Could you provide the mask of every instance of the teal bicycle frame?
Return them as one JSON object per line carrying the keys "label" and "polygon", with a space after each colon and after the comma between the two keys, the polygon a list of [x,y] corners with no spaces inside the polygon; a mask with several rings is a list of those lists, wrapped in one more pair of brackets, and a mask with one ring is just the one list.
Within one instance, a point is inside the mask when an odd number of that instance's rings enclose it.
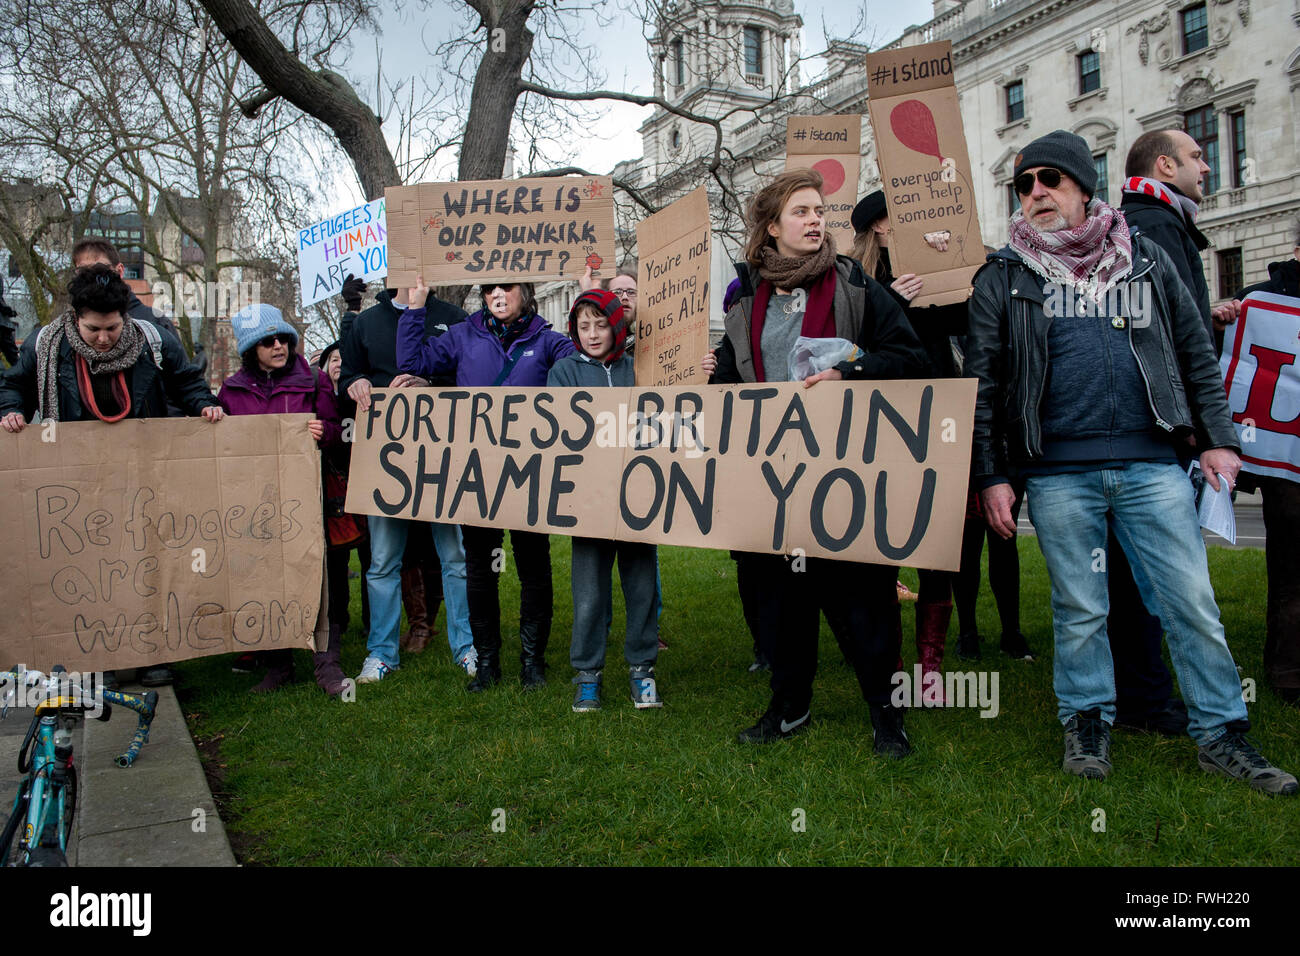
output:
{"label": "teal bicycle frame", "polygon": [[[18,756],[18,771],[26,775],[0,839],[0,854],[7,855],[21,824],[22,832],[14,855],[14,865],[66,865],[66,848],[77,796],[77,775],[71,743],[71,728],[86,711],[96,709],[80,685],[69,687],[79,693],[75,696],[63,696],[58,680],[63,668],[55,667],[46,682],[45,699],[39,704]],[[101,688],[103,704],[98,719],[107,720],[111,715],[111,704],[128,707],[139,715],[138,725],[129,748],[115,760],[119,767],[130,767],[148,738],[158,699],[157,691],[140,696]],[[0,672],[0,682],[32,685],[43,682],[38,672]]]}

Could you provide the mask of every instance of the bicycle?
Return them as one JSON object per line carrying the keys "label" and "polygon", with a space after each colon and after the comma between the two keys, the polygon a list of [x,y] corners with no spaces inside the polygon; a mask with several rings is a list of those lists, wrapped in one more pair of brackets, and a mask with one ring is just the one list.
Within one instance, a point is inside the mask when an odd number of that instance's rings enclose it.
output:
{"label": "bicycle", "polygon": [[[0,834],[0,861],[7,866],[67,867],[66,849],[75,814],[78,787],[77,769],[74,764],[71,731],[77,719],[96,709],[94,700],[81,685],[68,682],[62,677],[68,671],[57,664],[47,677],[36,671],[0,671],[0,684],[12,687],[0,709],[0,720],[6,716],[19,687],[33,688],[43,684],[33,718],[18,754],[18,773],[25,775],[4,830]],[[130,768],[147,740],[159,697],[155,690],[139,696],[100,687],[102,710],[96,719],[107,721],[111,716],[111,704],[127,707],[139,715],[138,725],[128,750],[114,760],[119,767]]]}

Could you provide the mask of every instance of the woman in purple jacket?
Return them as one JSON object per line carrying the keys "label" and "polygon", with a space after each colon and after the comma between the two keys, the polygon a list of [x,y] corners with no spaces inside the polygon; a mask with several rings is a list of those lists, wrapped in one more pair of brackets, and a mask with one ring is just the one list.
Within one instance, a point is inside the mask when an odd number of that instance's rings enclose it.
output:
{"label": "woman in purple jacket", "polygon": [[[216,399],[229,415],[313,413],[307,427],[322,449],[341,445],[342,430],[331,380],[325,372],[311,367],[295,350],[299,335],[274,306],[254,303],[237,313],[231,321],[243,367],[225,381]],[[320,687],[331,696],[338,696],[344,691],[344,676],[340,666],[341,636],[340,617],[331,606],[328,649],[315,653],[315,677]],[[288,649],[260,652],[259,656],[268,669],[265,678],[252,689],[256,692],[272,692],[293,679],[293,653]]]}
{"label": "woman in purple jacket", "polygon": [[[424,339],[426,288],[421,277],[411,293],[410,306],[398,323],[397,360],[401,371],[423,377],[454,375],[457,386],[477,388],[499,386],[544,387],[552,364],[576,350],[570,338],[553,330],[537,312],[532,284],[489,283],[480,288],[485,307],[437,338]],[[500,563],[494,558],[505,541],[503,529],[462,526],[466,560],[470,623],[478,656],[477,675],[467,688],[474,693],[499,683],[501,639],[499,592]],[[545,652],[551,628],[553,596],[548,535],[511,529],[511,541],[521,589],[520,626],[521,654],[521,682],[526,690],[545,684]]]}

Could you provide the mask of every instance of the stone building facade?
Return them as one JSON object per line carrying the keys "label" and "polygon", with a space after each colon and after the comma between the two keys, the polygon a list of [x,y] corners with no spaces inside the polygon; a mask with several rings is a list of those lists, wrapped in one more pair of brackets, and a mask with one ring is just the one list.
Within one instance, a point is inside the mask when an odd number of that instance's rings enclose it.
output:
{"label": "stone building facade", "polygon": [[[1127,151],[1139,134],[1156,128],[1183,127],[1201,143],[1212,169],[1197,223],[1213,243],[1203,256],[1212,296],[1216,301],[1265,276],[1266,263],[1290,255],[1300,210],[1300,0],[934,0],[934,17],[887,44],[891,49],[946,39],[953,43],[957,85],[985,244],[1003,245],[1014,198],[1010,184],[1014,157],[1027,142],[1056,128],[1069,129],[1087,139],[1098,165],[1100,196],[1118,205]],[[792,113],[863,113],[863,156],[859,195],[879,186],[872,133],[866,114],[865,45],[843,42],[832,46],[820,81],[800,83],[799,17],[792,0],[678,0],[649,43],[657,93],[676,105],[719,121],[716,129],[657,108],[641,127],[643,155],[618,164],[613,173],[657,204],[668,203],[703,182],[708,185],[717,228],[711,288],[715,335],[721,331],[721,299],[740,249],[739,207],[765,179],[784,168],[785,117]],[[572,283],[543,288],[544,313],[560,321],[573,297]],[[629,227],[622,234],[630,246],[635,236]],[[715,149],[722,162],[709,172]]]}

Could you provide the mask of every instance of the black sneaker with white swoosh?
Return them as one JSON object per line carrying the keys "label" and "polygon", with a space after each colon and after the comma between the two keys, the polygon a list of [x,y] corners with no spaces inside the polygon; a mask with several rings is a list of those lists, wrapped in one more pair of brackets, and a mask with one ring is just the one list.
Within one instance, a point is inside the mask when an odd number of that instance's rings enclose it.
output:
{"label": "black sneaker with white swoosh", "polygon": [[767,743],[791,737],[804,731],[810,726],[811,720],[810,711],[791,719],[770,708],[760,719],[757,724],[740,732],[737,738],[743,743]]}

